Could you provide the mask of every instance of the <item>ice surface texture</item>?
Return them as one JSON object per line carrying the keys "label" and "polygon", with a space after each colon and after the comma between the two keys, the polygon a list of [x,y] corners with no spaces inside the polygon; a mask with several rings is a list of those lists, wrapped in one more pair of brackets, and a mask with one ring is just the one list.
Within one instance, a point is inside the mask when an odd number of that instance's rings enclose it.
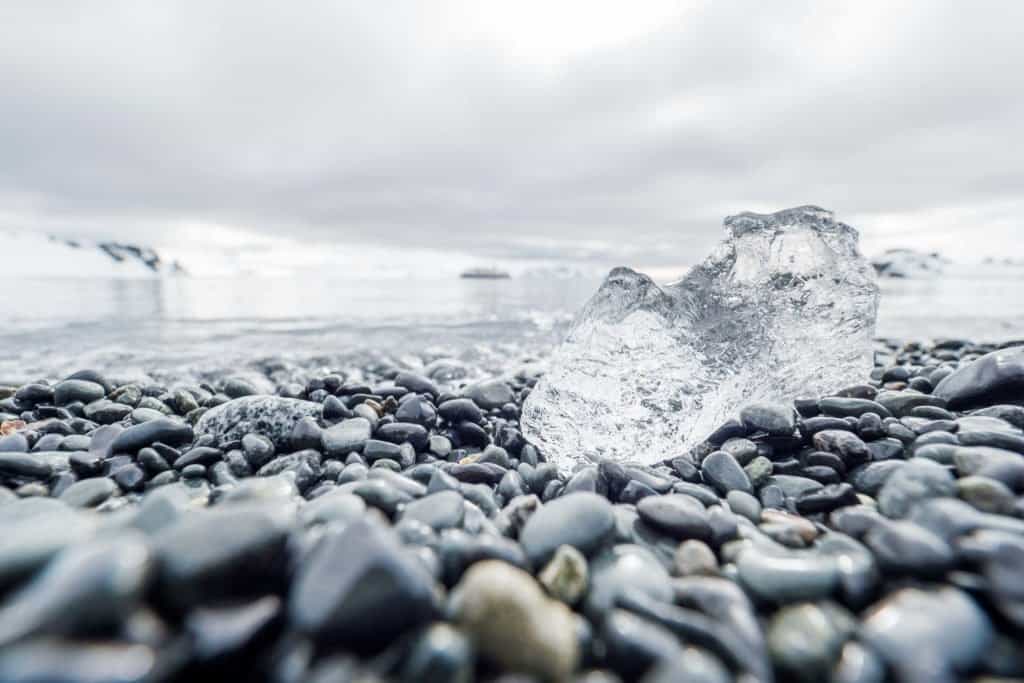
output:
{"label": "ice surface texture", "polygon": [[626,268],[615,268],[576,318],[562,346],[553,355],[549,368],[525,403],[522,418],[524,434],[566,473],[579,462],[606,458],[649,464],[687,452],[746,403],[757,401],[792,401],[794,397],[819,395],[865,379],[872,367],[872,342],[879,299],[873,267],[857,252],[858,233],[851,227],[835,221],[831,212],[812,205],[765,215],[745,213],[725,218],[726,238],[709,257],[680,280],[661,288],[645,275]]}

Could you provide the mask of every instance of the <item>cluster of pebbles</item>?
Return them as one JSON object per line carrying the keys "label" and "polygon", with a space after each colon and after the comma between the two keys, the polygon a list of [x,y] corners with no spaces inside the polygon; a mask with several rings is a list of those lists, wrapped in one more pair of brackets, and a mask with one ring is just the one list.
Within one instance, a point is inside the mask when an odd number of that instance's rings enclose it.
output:
{"label": "cluster of pebbles", "polygon": [[97,682],[222,680],[335,683],[346,681],[813,681],[943,681],[1024,677],[1024,347],[951,341],[930,345],[882,343],[870,379],[822,398],[797,398],[792,405],[750,404],[694,451],[649,467],[617,462],[586,463],[566,476],[525,441],[519,429],[519,409],[537,378],[524,373],[464,385],[433,366],[414,373],[393,365],[318,374],[274,387],[240,378],[169,388],[146,382],[112,383],[95,371],[0,390],[0,681]]}

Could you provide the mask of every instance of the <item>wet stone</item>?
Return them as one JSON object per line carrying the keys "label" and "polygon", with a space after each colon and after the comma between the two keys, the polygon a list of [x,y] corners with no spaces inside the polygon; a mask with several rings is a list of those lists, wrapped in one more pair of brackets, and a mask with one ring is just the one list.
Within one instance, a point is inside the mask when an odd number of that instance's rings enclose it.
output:
{"label": "wet stone", "polygon": [[209,435],[218,443],[240,439],[248,433],[257,433],[269,438],[278,449],[287,449],[292,430],[305,417],[320,418],[322,408],[320,404],[302,400],[275,396],[247,396],[232,400],[211,409],[202,416],[196,426],[196,435]]}
{"label": "wet stone", "polygon": [[1020,589],[1020,568],[1024,562],[1024,540],[1021,535],[995,530],[981,530],[960,541],[958,549],[961,554],[980,566],[992,601],[1003,618],[1017,629],[1024,627],[1024,597]]}
{"label": "wet stone", "polygon": [[[326,538],[309,561],[300,568],[288,606],[289,619],[296,628],[323,643],[345,643],[347,648],[376,651],[409,628],[429,622],[436,612],[431,579],[411,555],[405,551],[390,531],[365,520],[350,523],[343,531]],[[374,628],[365,628],[372,621]]]}
{"label": "wet stone", "polygon": [[887,477],[878,495],[879,510],[887,516],[897,518],[906,516],[917,502],[940,496],[955,496],[956,490],[953,478],[945,468],[931,461],[919,458],[908,461]]}
{"label": "wet stone", "polygon": [[989,406],[1004,403],[1018,403],[1024,395],[1024,346],[1013,346],[990,353],[958,369],[935,386],[934,395],[947,401],[949,408],[959,410]]}
{"label": "wet stone", "polygon": [[464,497],[456,491],[440,491],[411,502],[403,509],[401,520],[413,519],[423,523],[437,531],[448,528],[461,526],[464,515]]}
{"label": "wet stone", "polygon": [[653,495],[645,498],[637,504],[637,511],[642,519],[678,540],[693,539],[709,540],[711,536],[711,529],[709,515],[703,504],[693,497],[683,494],[662,495]]}
{"label": "wet stone", "polygon": [[63,406],[76,402],[87,404],[103,398],[106,394],[106,389],[101,385],[95,382],[79,379],[68,379],[56,384],[53,389],[53,400],[56,405]]}
{"label": "wet stone", "polygon": [[290,450],[319,449],[321,445],[321,429],[313,417],[304,417],[296,422],[288,437],[288,443]]}
{"label": "wet stone", "polygon": [[401,457],[401,445],[376,439],[369,439],[364,443],[362,454],[367,463],[372,463],[381,459],[388,459],[398,461]]}
{"label": "wet stone", "polygon": [[395,376],[394,381],[395,385],[406,389],[409,391],[421,394],[428,394],[432,396],[438,396],[440,392],[434,381],[425,376],[410,372],[402,372]]}
{"label": "wet stone", "polygon": [[757,599],[770,603],[783,603],[822,599],[831,595],[839,583],[840,577],[836,564],[833,559],[814,555],[773,557],[752,549],[743,552],[737,561],[738,577],[745,589]]}
{"label": "wet stone", "polygon": [[190,511],[162,527],[153,539],[160,569],[158,582],[160,599],[171,609],[178,610],[213,599],[252,597],[279,589],[285,570],[284,555],[287,513],[262,507],[237,505],[209,511]]}
{"label": "wet stone", "polygon": [[805,467],[826,467],[832,470],[839,475],[844,475],[847,470],[846,465],[840,456],[833,453],[822,451],[812,451],[802,458]]}
{"label": "wet stone", "polygon": [[[606,658],[610,667],[621,676],[621,680],[640,680],[649,681],[648,677],[655,675],[661,676],[664,670],[672,675],[664,681],[689,680],[674,673],[672,667],[681,650],[679,641],[671,631],[622,609],[615,609],[610,612],[602,624],[600,635],[607,648]],[[653,678],[660,683],[663,679]]]}
{"label": "wet stone", "polygon": [[883,405],[896,417],[904,417],[912,414],[917,407],[929,407],[946,408],[946,400],[938,396],[909,391],[882,391],[876,397],[876,401]]}
{"label": "wet stone", "polygon": [[483,415],[480,409],[472,399],[468,398],[455,398],[443,402],[438,407],[438,414],[445,420],[450,423],[455,424],[462,422],[478,423],[482,421]]}
{"label": "wet stone", "polygon": [[247,669],[243,660],[253,658],[259,654],[260,648],[269,644],[279,628],[282,615],[281,600],[275,596],[266,596],[255,600],[235,605],[198,608],[190,613],[185,624],[185,630],[191,637],[194,644],[196,664],[209,670],[238,671]]}
{"label": "wet stone", "polygon": [[992,627],[990,621],[974,601],[960,590],[948,587],[905,588],[891,593],[873,607],[864,618],[860,636],[893,668],[900,680],[916,681],[953,680],[956,672],[968,671],[983,657],[992,638]]}
{"label": "wet stone", "polygon": [[886,522],[874,525],[865,535],[865,543],[873,552],[881,568],[890,574],[908,574],[922,577],[939,576],[952,567],[955,561],[954,553],[946,541],[926,529],[906,521]]}
{"label": "wet stone", "polygon": [[895,472],[904,467],[905,462],[901,460],[886,460],[882,461],[869,463],[853,470],[847,479],[859,493],[876,497],[888,478]]}
{"label": "wet stone", "polygon": [[190,465],[197,464],[202,465],[205,467],[211,466],[222,459],[223,454],[219,449],[206,446],[201,446],[188,450],[175,460],[173,464],[174,469],[181,471]]}
{"label": "wet stone", "polygon": [[84,412],[85,417],[101,424],[113,424],[121,421],[128,417],[132,412],[132,408],[126,405],[102,399],[101,399],[85,405]]}
{"label": "wet stone", "polygon": [[498,408],[515,400],[515,396],[511,387],[502,380],[490,380],[471,385],[463,389],[462,395],[471,400],[483,410],[490,410]]}
{"label": "wet stone", "polygon": [[415,643],[401,667],[401,681],[421,681],[425,683],[436,683],[472,681],[474,666],[474,654],[472,645],[466,635],[454,627],[444,623],[435,623],[425,630]]}
{"label": "wet stone", "polygon": [[785,607],[774,614],[768,628],[767,638],[772,658],[776,667],[792,679],[810,681],[825,680],[839,656],[843,646],[856,630],[856,619],[833,602],[816,603],[804,603]]}
{"label": "wet stone", "polygon": [[732,456],[722,451],[717,451],[706,457],[702,463],[701,470],[704,481],[713,487],[719,494],[724,495],[733,490],[737,490],[749,493],[753,491],[751,484],[744,470]]}
{"label": "wet stone", "polygon": [[24,477],[32,479],[48,479],[53,473],[54,469],[52,465],[28,453],[0,452],[0,477]]}
{"label": "wet stone", "polygon": [[809,492],[817,491],[823,488],[822,484],[810,478],[795,475],[777,474],[770,477],[766,483],[780,488],[787,498],[795,499]]}
{"label": "wet stone", "polygon": [[381,440],[397,444],[409,442],[418,452],[427,450],[429,434],[426,428],[419,424],[398,422],[385,424],[378,427],[376,435]]}
{"label": "wet stone", "polygon": [[792,434],[796,426],[792,408],[784,404],[758,403],[745,406],[740,412],[740,419],[749,432],[764,432],[770,435],[779,435],[784,436]]}
{"label": "wet stone", "polygon": [[136,533],[126,533],[115,538],[98,539],[91,543],[76,545],[61,553],[35,578],[8,598],[0,612],[0,652],[14,649],[14,643],[27,637],[43,633],[69,633],[84,632],[90,627],[116,624],[137,606],[152,577],[152,556],[144,540]]}
{"label": "wet stone", "polygon": [[51,498],[26,498],[7,503],[0,521],[4,529],[4,536],[0,544],[0,589],[6,589],[31,576],[59,552],[72,544],[90,539],[96,527],[95,520],[76,514],[65,504]]}
{"label": "wet stone", "polygon": [[528,558],[533,566],[541,566],[549,560],[561,545],[571,545],[585,555],[592,553],[607,539],[615,524],[611,505],[605,498],[589,493],[573,493],[547,503],[531,515],[519,535],[519,539]]}
{"label": "wet stone", "polygon": [[374,507],[380,510],[390,517],[394,517],[402,505],[406,504],[413,499],[412,495],[393,486],[388,482],[378,479],[367,479],[360,481],[356,481],[346,485],[343,489],[356,495],[363,499],[368,506]]}
{"label": "wet stone", "polygon": [[892,417],[891,412],[878,402],[869,399],[844,397],[828,397],[819,400],[819,407],[824,414],[839,417],[859,417],[866,413],[874,413],[882,417]]}
{"label": "wet stone", "polygon": [[690,539],[681,543],[677,549],[674,556],[673,569],[678,576],[704,575],[713,575],[718,573],[718,562],[713,550],[704,542],[696,539]]}
{"label": "wet stone", "polygon": [[957,495],[980,511],[994,514],[1013,515],[1015,503],[1015,497],[1013,491],[1001,481],[988,477],[975,475],[962,478],[956,481]]}
{"label": "wet stone", "polygon": [[73,484],[61,494],[60,499],[70,507],[87,508],[96,507],[118,492],[118,486],[110,479],[103,477],[97,477],[80,481]]}
{"label": "wet stone", "polygon": [[756,524],[759,520],[761,515],[762,507],[757,498],[750,494],[740,491],[730,491],[726,498],[730,508],[737,514],[743,516]]}
{"label": "wet stone", "polygon": [[140,492],[144,487],[146,479],[146,474],[141,468],[133,464],[129,464],[116,470],[111,476],[111,478],[123,492]]}
{"label": "wet stone", "polygon": [[828,484],[817,491],[808,491],[800,495],[796,500],[796,509],[803,514],[811,514],[831,511],[843,506],[855,505],[859,502],[853,487],[847,483]]}
{"label": "wet stone", "polygon": [[28,441],[24,435],[20,433],[14,432],[0,437],[0,453],[7,453],[11,452],[18,453],[24,453],[29,451],[29,445]]}
{"label": "wet stone", "polygon": [[758,448],[756,443],[748,439],[742,438],[734,438],[728,440],[722,444],[720,450],[729,454],[735,458],[740,465],[745,466],[758,456]]}
{"label": "wet stone", "polygon": [[112,453],[136,453],[141,449],[159,442],[171,446],[178,446],[190,443],[194,437],[193,427],[173,418],[162,417],[138,424],[126,429],[115,438],[110,447]]}
{"label": "wet stone", "polygon": [[103,640],[81,641],[58,638],[36,638],[0,653],[0,679],[12,683],[29,683],[39,681],[60,681],[64,683],[97,683],[101,681],[117,681],[121,683],[146,683],[162,675],[160,657],[148,644]]}
{"label": "wet stone", "polygon": [[773,473],[773,464],[767,457],[759,456],[745,466],[744,470],[751,484],[755,488],[759,488],[766,483]]}
{"label": "wet stone", "polygon": [[813,441],[815,448],[824,451],[835,453],[842,458],[847,467],[855,467],[871,459],[871,455],[866,444],[857,436],[851,432],[835,430],[824,430],[814,434]]}
{"label": "wet stone", "polygon": [[497,561],[485,561],[472,565],[453,592],[450,601],[454,618],[467,633],[483,656],[508,671],[524,673],[550,680],[564,680],[575,669],[579,656],[574,616],[562,602],[548,598],[533,577],[519,569]]}
{"label": "wet stone", "polygon": [[580,601],[588,588],[588,567],[586,559],[580,552],[570,545],[564,545],[559,547],[549,562],[537,575],[538,580],[544,587],[549,595],[569,605],[573,605]]}

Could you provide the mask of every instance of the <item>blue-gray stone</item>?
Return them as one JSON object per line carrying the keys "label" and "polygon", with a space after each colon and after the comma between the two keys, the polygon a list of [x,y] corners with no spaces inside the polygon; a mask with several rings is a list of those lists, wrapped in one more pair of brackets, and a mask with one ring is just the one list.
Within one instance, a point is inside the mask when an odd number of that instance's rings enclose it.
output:
{"label": "blue-gray stone", "polygon": [[208,410],[199,420],[195,427],[197,436],[210,435],[218,443],[239,440],[247,433],[256,433],[268,437],[279,450],[289,448],[292,430],[305,417],[319,418],[323,406],[314,402],[276,396],[247,396],[232,400]]}

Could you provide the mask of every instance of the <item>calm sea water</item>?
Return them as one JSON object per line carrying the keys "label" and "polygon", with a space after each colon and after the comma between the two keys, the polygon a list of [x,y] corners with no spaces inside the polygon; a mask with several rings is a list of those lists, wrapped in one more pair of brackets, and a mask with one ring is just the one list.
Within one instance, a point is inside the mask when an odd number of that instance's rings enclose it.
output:
{"label": "calm sea water", "polygon": [[[427,351],[434,357],[446,355],[499,364],[516,357],[542,355],[557,342],[573,314],[599,284],[598,280],[529,278],[504,280],[412,279],[350,280],[324,277],[267,279],[67,280],[17,281],[14,295],[4,301],[5,316],[0,329],[0,382],[59,375],[82,366],[127,373],[161,368],[169,372],[215,371],[274,356],[295,359],[323,358],[325,363],[356,354],[389,354],[394,357]],[[878,336],[918,339],[955,336],[983,340],[1024,338],[1024,271],[976,268],[929,280],[884,280]]]}

